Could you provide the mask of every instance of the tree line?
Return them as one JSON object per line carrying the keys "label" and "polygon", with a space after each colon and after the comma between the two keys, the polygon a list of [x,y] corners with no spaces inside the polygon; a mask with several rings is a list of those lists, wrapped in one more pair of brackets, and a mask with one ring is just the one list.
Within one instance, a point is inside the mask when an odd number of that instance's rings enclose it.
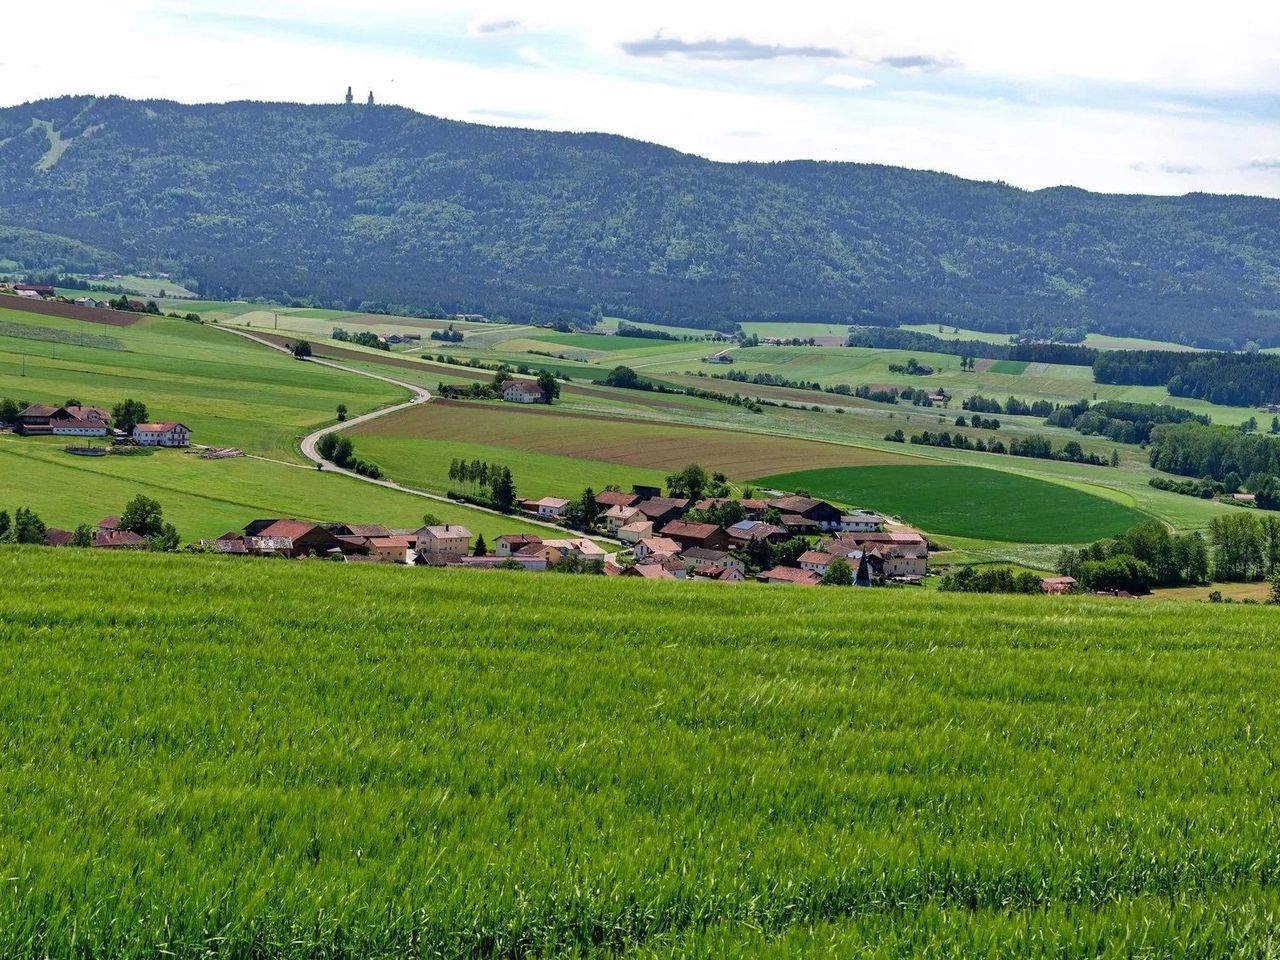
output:
{"label": "tree line", "polygon": [[1227,406],[1256,406],[1280,402],[1280,356],[1251,352],[1242,353],[1141,350],[1117,350],[1100,353],[1093,364],[1094,379],[1097,383],[1164,386],[1172,396],[1189,397]]}
{"label": "tree line", "polygon": [[[846,342],[847,346],[935,353],[958,356],[969,362],[975,357],[994,360],[1008,360],[1086,366],[1093,364],[1099,354],[1098,350],[1077,344],[1024,340],[1001,344],[978,340],[947,339],[923,332],[892,327],[851,327]],[[972,368],[972,363],[966,363],[967,368]]]}
{"label": "tree line", "polygon": [[[1082,589],[1092,591],[1124,591],[1135,594],[1146,594],[1154,587],[1171,587],[1207,583],[1210,577],[1211,565],[1209,548],[1200,532],[1173,534],[1162,524],[1153,520],[1138,524],[1116,538],[1098,541],[1078,550],[1065,547],[1058,556],[1057,569],[1061,575],[1074,577]],[[1216,569],[1218,563],[1216,553],[1212,565]]]}

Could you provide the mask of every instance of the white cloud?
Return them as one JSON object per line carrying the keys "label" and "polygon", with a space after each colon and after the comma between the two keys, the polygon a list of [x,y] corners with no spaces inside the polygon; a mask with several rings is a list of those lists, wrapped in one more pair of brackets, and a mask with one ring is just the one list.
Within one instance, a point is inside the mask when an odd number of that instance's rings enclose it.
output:
{"label": "white cloud", "polygon": [[824,78],[823,83],[829,86],[846,89],[862,89],[876,85],[876,81],[865,77],[848,74],[835,74]]}

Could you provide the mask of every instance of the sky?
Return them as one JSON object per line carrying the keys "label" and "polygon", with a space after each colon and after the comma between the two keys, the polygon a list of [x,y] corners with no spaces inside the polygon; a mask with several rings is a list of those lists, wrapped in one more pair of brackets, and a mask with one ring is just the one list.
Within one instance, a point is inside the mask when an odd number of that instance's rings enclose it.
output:
{"label": "sky", "polygon": [[0,103],[9,104],[69,93],[113,94],[194,102],[238,100],[339,101],[347,89],[437,116],[490,124],[623,134],[723,161],[813,159],[892,164],[1035,188],[1068,184],[1101,191],[1176,194],[1199,191],[1280,196],[1280,2],[1123,0],[1059,2],[922,0],[742,2],[442,2],[394,0],[49,0],[23,9],[23,33],[41,42],[7,42],[0,51]]}

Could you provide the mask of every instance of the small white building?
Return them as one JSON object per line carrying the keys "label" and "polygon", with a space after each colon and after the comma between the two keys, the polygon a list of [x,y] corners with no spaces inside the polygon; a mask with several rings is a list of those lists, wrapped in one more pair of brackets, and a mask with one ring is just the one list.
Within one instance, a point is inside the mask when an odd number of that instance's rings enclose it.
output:
{"label": "small white building", "polygon": [[837,529],[844,532],[855,532],[862,533],[883,531],[887,522],[886,518],[882,515],[870,510],[855,510],[851,514],[841,515]]}
{"label": "small white building", "polygon": [[644,539],[651,537],[654,532],[652,522],[645,519],[638,519],[626,524],[619,528],[616,534],[618,539],[627,544],[635,544]]}
{"label": "small white building", "polygon": [[545,395],[542,389],[536,383],[529,381],[512,379],[505,382],[503,386],[503,401],[522,403],[538,403],[545,402]]}
{"label": "small white building", "polygon": [[544,518],[557,518],[562,517],[568,504],[566,499],[555,497],[545,497],[531,504],[535,509],[538,516]]}
{"label": "small white building", "polygon": [[53,435],[88,437],[105,437],[107,433],[107,425],[104,421],[95,419],[71,419],[67,420],[51,420],[51,431]]}
{"label": "small white building", "polygon": [[183,424],[174,422],[156,422],[136,425],[133,431],[133,440],[141,446],[182,447],[190,446],[190,429]]}

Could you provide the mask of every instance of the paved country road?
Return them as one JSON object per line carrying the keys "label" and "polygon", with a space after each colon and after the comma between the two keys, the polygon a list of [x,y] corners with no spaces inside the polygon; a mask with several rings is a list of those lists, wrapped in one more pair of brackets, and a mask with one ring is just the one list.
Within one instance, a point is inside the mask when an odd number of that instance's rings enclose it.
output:
{"label": "paved country road", "polygon": [[[449,497],[403,486],[393,481],[366,477],[324,460],[317,451],[317,444],[323,436],[430,401],[432,394],[422,387],[390,377],[373,373],[330,360],[319,359],[312,356],[307,362],[382,381],[408,390],[414,395],[409,401],[389,406],[318,429],[305,436],[300,443],[302,454],[327,472],[340,474],[365,482],[435,501],[453,503]],[[522,522],[557,531],[563,539],[582,537],[587,539],[615,541],[596,535],[590,537],[538,519],[522,515],[517,518]],[[215,323],[213,328],[237,335],[277,351],[292,355],[288,348],[243,330]],[[497,510],[467,503],[467,508],[499,516],[510,516]]]}

